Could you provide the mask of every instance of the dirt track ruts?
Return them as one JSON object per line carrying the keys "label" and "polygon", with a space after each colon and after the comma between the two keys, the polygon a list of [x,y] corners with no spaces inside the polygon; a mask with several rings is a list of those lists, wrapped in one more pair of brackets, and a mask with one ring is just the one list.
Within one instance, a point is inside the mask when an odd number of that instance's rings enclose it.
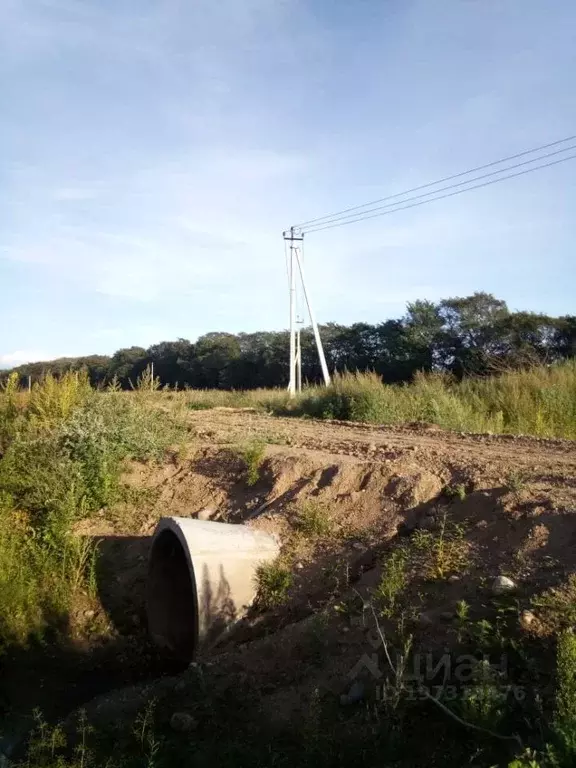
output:
{"label": "dirt track ruts", "polygon": [[481,435],[442,430],[434,426],[422,425],[386,426],[270,416],[247,410],[215,409],[191,413],[191,422],[200,433],[209,432],[223,442],[232,442],[252,437],[258,437],[312,450],[378,459],[389,451],[405,450],[453,461],[461,461],[492,465],[497,464],[534,470],[543,470],[564,476],[576,476],[576,443],[572,441],[508,435]]}

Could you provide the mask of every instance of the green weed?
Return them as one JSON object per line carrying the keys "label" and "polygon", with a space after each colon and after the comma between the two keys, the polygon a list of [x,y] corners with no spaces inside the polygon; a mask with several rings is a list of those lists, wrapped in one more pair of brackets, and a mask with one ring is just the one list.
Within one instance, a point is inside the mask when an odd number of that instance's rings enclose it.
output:
{"label": "green weed", "polygon": [[455,485],[450,485],[446,487],[444,493],[449,498],[457,499],[462,502],[466,500],[467,494],[466,487],[464,483],[460,483]]}
{"label": "green weed", "polygon": [[467,630],[469,622],[470,606],[463,598],[456,603],[456,613],[457,631],[458,641],[461,642]]}
{"label": "green weed", "polygon": [[493,730],[497,729],[504,716],[505,708],[505,697],[502,693],[499,674],[486,659],[478,662],[474,670],[471,684],[465,687],[461,703],[462,715],[465,720],[477,726]]}
{"label": "green weed", "polygon": [[333,530],[333,524],[328,514],[328,511],[317,502],[313,500],[308,500],[301,505],[297,513],[295,521],[295,528],[306,537],[320,537],[329,535]]}
{"label": "green weed", "polygon": [[156,735],[155,728],[155,714],[157,703],[155,699],[151,699],[142,711],[137,715],[133,729],[133,734],[142,756],[144,768],[154,768],[158,756],[162,745]]}
{"label": "green weed", "polygon": [[161,383],[159,378],[154,376],[151,365],[147,365],[143,372],[138,377],[136,383],[136,391],[142,394],[158,391],[161,387]]}
{"label": "green weed", "polygon": [[537,753],[531,749],[527,749],[523,754],[508,764],[508,768],[545,768],[544,763],[540,761]]}
{"label": "green weed", "polygon": [[293,579],[291,572],[279,561],[277,560],[270,563],[265,563],[259,566],[256,573],[257,597],[258,602],[265,608],[273,608],[286,602]]}
{"label": "green weed", "polygon": [[258,482],[260,475],[260,468],[265,456],[266,447],[265,443],[259,440],[253,439],[242,444],[235,449],[237,453],[245,464],[246,481],[249,486],[253,486]]}
{"label": "green weed", "polygon": [[44,427],[49,427],[67,418],[75,409],[92,395],[92,391],[86,371],[68,371],[58,378],[49,373],[44,376],[42,380],[33,385],[28,407],[30,418],[34,423]]}
{"label": "green weed", "polygon": [[439,520],[439,531],[435,532],[424,530],[416,530],[412,538],[412,546],[419,555],[421,561],[429,578],[442,580],[453,574],[457,574],[466,568],[469,554],[469,547],[465,537],[463,526],[448,520],[448,512],[444,508]]}
{"label": "green weed", "polygon": [[518,494],[522,492],[526,488],[527,480],[525,473],[518,470],[513,470],[506,476],[506,486],[507,490],[513,493]]}
{"label": "green weed", "polygon": [[382,572],[379,583],[375,591],[374,596],[375,602],[380,613],[386,618],[390,618],[394,617],[397,611],[400,596],[408,584],[408,558],[405,549],[396,549],[385,560],[382,567]]}

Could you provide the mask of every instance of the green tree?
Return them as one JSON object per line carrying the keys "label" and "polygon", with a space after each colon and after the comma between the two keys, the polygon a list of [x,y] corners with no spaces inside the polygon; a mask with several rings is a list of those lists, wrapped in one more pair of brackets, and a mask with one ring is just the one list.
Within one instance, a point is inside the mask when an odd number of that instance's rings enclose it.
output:
{"label": "green tree", "polygon": [[444,341],[442,353],[442,365],[459,376],[469,373],[482,373],[486,371],[492,356],[498,352],[499,335],[498,324],[508,317],[509,311],[505,301],[496,298],[491,294],[479,292],[467,297],[453,298],[442,300],[439,305],[439,312],[444,324]]}
{"label": "green tree", "polygon": [[188,340],[181,338],[176,341],[164,341],[149,347],[146,353],[147,359],[154,364],[154,375],[159,378],[161,383],[171,386],[189,384],[194,384],[194,375],[193,371],[195,350],[193,344]]}
{"label": "green tree", "polygon": [[195,385],[206,388],[225,388],[230,386],[228,373],[232,363],[240,357],[240,346],[236,336],[228,333],[213,332],[200,337],[197,341],[195,347]]}
{"label": "green tree", "polygon": [[129,387],[131,381],[134,385],[137,379],[145,369],[149,362],[148,356],[144,348],[136,346],[127,348],[123,348],[117,351],[112,357],[110,362],[109,377],[111,380],[115,375],[124,387]]}
{"label": "green tree", "polygon": [[564,316],[557,319],[556,324],[556,328],[552,344],[555,356],[563,358],[576,356],[576,316]]}

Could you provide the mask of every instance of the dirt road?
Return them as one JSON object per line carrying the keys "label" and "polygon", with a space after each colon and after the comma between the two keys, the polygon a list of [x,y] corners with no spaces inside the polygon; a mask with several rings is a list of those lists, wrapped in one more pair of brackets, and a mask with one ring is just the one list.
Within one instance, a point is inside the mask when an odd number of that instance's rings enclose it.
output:
{"label": "dirt road", "polygon": [[398,427],[273,417],[245,410],[215,409],[191,413],[190,419],[199,437],[216,442],[231,443],[252,438],[311,450],[377,460],[397,457],[398,453],[411,452],[415,459],[427,463],[436,460],[444,462],[473,464],[485,471],[499,472],[520,469],[526,472],[546,473],[559,481],[576,477],[576,443],[566,440],[553,440],[519,436],[497,435],[475,435],[441,430],[432,425],[412,425]]}

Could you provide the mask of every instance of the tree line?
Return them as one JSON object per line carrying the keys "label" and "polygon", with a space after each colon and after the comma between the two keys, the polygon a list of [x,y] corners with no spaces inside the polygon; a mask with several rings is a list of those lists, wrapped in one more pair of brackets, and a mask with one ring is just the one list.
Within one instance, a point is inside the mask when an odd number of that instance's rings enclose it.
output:
{"label": "tree line", "polygon": [[[388,383],[409,381],[417,371],[447,371],[460,378],[466,375],[482,375],[533,364],[550,363],[576,355],[576,316],[553,317],[531,312],[511,312],[505,302],[486,293],[476,293],[470,296],[445,299],[437,302],[419,300],[408,304],[404,317],[376,324],[358,323],[348,326],[332,323],[319,326],[330,371],[374,370]],[[38,380],[47,370],[58,375],[66,370],[86,368],[94,386],[101,386],[115,380],[125,389],[132,387],[148,366],[153,363],[155,375],[163,385],[174,387],[241,389],[285,386],[288,379],[289,332],[207,333],[194,342],[181,338],[175,341],[163,341],[146,349],[136,346],[120,349],[111,356],[95,355],[26,364],[15,368],[24,383],[29,379]],[[301,335],[303,380],[311,383],[321,381],[321,374],[311,328],[304,328]]]}

